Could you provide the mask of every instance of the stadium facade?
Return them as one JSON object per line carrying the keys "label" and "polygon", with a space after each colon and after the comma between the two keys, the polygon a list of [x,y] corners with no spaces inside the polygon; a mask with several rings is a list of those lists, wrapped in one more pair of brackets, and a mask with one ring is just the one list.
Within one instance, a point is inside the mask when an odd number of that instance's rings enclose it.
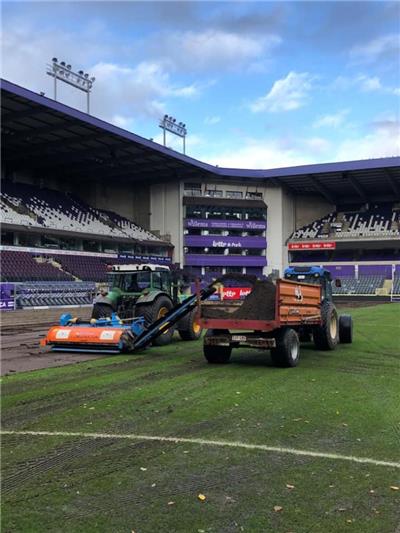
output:
{"label": "stadium facade", "polygon": [[384,275],[400,273],[400,158],[396,157],[265,170],[221,168],[201,162],[7,81],[2,81],[2,245],[14,250],[62,249],[64,254],[76,253],[118,258],[172,262],[204,277],[223,272],[240,272],[260,275],[282,270],[290,262],[296,264],[323,264],[340,273],[358,278],[363,269],[371,275],[379,271]]}

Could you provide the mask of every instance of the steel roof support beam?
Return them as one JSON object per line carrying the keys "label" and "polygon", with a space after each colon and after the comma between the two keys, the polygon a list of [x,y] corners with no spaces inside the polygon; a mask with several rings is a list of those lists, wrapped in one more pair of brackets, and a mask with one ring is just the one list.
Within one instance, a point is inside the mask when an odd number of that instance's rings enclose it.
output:
{"label": "steel roof support beam", "polygon": [[[120,162],[132,160],[136,161],[138,154],[125,152],[120,156],[113,154],[114,146],[105,146],[88,149],[88,147],[80,152],[65,152],[55,153],[46,157],[29,158],[29,164],[32,169],[58,169],[64,164],[73,170],[74,166],[80,168],[86,165],[96,166],[96,168],[100,165],[106,165],[113,164],[117,166]],[[121,150],[121,147],[115,147],[117,150]],[[91,161],[90,157],[94,158]],[[99,159],[95,160],[96,156]]]}
{"label": "steel roof support beam", "polygon": [[46,114],[46,110],[43,109],[43,107],[35,108],[30,107],[26,110],[14,111],[2,114],[2,121],[3,125],[9,126],[8,122],[13,122],[17,120],[34,116],[42,113]]}
{"label": "steel roof support beam", "polygon": [[[32,144],[32,148],[23,151],[22,158],[17,152],[6,159],[11,160],[22,161],[26,160],[34,166],[35,160],[43,162],[45,158],[50,161],[57,157],[68,157],[69,162],[79,161],[83,159],[82,154],[100,153],[104,155],[107,151],[114,150],[119,150],[132,145],[125,141],[110,145],[99,140],[107,137],[105,135],[101,136],[98,134],[92,134],[85,136],[76,135],[73,139],[68,137],[65,141],[61,138],[56,141],[50,141],[46,143],[38,143]],[[62,149],[71,145],[83,143],[94,139],[103,145],[95,148],[82,145],[78,148],[74,148],[70,155]],[[34,155],[39,150],[41,154]],[[60,150],[53,150],[59,146]]]}
{"label": "steel roof support beam", "polygon": [[315,176],[308,174],[307,176],[310,180],[315,189],[323,196],[324,196],[326,200],[328,200],[331,204],[336,205],[336,198],[327,187],[320,182]]}
{"label": "steel roof support beam", "polygon": [[370,202],[364,190],[356,178],[350,175],[350,174],[346,172],[342,174],[343,178],[347,179],[349,182],[353,187],[362,200],[366,203]]}
{"label": "steel roof support beam", "polygon": [[[24,142],[28,140],[43,134],[48,134],[52,133],[56,131],[65,131],[69,127],[75,125],[76,127],[76,122],[71,120],[58,123],[44,126],[36,128],[32,128],[25,130],[14,130],[14,134],[12,136],[13,142]],[[3,123],[3,127],[9,127],[9,126]]]}
{"label": "steel roof support beam", "polygon": [[383,170],[389,184],[393,191],[395,195],[397,200],[400,199],[400,185],[396,182],[395,178],[391,175],[390,170],[386,168],[383,169]]}

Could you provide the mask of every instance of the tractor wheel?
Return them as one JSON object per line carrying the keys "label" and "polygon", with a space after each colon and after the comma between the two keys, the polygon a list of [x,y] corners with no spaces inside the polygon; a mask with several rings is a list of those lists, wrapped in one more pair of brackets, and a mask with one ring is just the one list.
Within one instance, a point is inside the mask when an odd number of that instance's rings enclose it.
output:
{"label": "tractor wheel", "polygon": [[337,311],[332,302],[323,302],[321,309],[321,316],[322,322],[321,326],[318,326],[313,329],[313,336],[315,347],[320,350],[334,350],[338,344],[339,336],[339,323]]}
{"label": "tractor wheel", "polygon": [[[173,307],[172,301],[166,296],[158,296],[152,303],[137,305],[135,311],[135,316],[143,316],[147,325],[151,325],[170,311]],[[157,346],[163,346],[170,343],[174,332],[174,328],[173,326],[153,340],[152,345]]]}
{"label": "tractor wheel", "polygon": [[271,348],[271,358],[275,366],[282,367],[296,367],[299,361],[300,351],[300,345],[299,338],[295,330],[290,328],[286,328],[279,331],[276,337],[276,348]]}
{"label": "tractor wheel", "polygon": [[198,311],[195,307],[191,312],[186,315],[179,323],[179,334],[182,340],[187,341],[196,340],[200,338],[202,331],[201,327],[197,320]]}
{"label": "tractor wheel", "polygon": [[339,339],[340,343],[347,344],[351,344],[353,339],[353,323],[351,315],[341,315],[339,318]]}
{"label": "tractor wheel", "polygon": [[91,318],[96,319],[111,317],[113,312],[112,306],[105,303],[95,303],[93,306]]}
{"label": "tractor wheel", "polygon": [[[203,352],[206,359],[210,364],[224,364],[228,363],[231,355],[232,348],[229,346],[215,346],[203,344]],[[226,330],[213,330],[211,329],[206,331],[205,337],[208,337],[221,334],[221,335],[230,333]]]}

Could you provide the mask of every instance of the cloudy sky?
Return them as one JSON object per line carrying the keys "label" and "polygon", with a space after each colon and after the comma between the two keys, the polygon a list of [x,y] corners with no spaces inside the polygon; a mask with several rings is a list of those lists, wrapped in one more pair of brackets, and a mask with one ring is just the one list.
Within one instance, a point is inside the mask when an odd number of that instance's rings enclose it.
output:
{"label": "cloudy sky", "polygon": [[[52,96],[51,78],[45,74],[46,63],[54,56],[65,60],[78,70],[82,68],[96,77],[92,99],[92,114],[145,137],[162,142],[157,120],[166,112],[185,122],[188,127],[187,153],[193,157],[221,166],[249,168],[271,168],[291,165],[400,155],[399,127],[400,121],[399,23],[400,19],[400,3],[394,2],[164,2],[78,2],[13,2],[2,4],[2,77],[32,90]],[[66,86],[60,87],[59,99],[65,103],[84,110],[84,95]],[[167,144],[175,150],[181,147],[171,135]]]}

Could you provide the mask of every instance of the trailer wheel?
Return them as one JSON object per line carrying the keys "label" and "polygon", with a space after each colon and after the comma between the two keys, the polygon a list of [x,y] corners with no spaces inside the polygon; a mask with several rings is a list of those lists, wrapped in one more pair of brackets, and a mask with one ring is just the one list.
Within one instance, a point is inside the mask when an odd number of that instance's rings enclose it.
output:
{"label": "trailer wheel", "polygon": [[[172,301],[166,296],[161,295],[155,299],[152,303],[137,305],[135,311],[135,316],[143,316],[147,325],[150,325],[169,312],[173,307]],[[170,343],[175,329],[173,325],[172,327],[154,339],[151,345],[158,346],[164,346]]]}
{"label": "trailer wheel", "polygon": [[321,326],[318,326],[313,329],[313,336],[315,347],[320,350],[334,350],[338,344],[339,336],[339,323],[337,311],[332,302],[323,302],[321,309],[321,316],[322,322]]}
{"label": "trailer wheel", "polygon": [[[215,346],[203,344],[203,352],[206,359],[210,364],[224,364],[228,363],[231,355],[232,348],[229,346]],[[208,329],[205,335],[205,338],[217,335],[229,334],[228,330],[216,330]]]}
{"label": "trailer wheel", "polygon": [[339,318],[339,339],[340,343],[347,344],[351,344],[353,339],[353,323],[351,315],[341,315]]}
{"label": "trailer wheel", "polygon": [[197,320],[198,311],[195,307],[191,312],[186,315],[179,323],[178,328],[179,334],[182,340],[187,341],[196,340],[201,337],[202,329],[200,325]]}
{"label": "trailer wheel", "polygon": [[288,328],[279,331],[276,337],[276,348],[271,349],[271,357],[275,366],[284,367],[296,367],[299,361],[300,351],[300,345],[299,338],[295,330]]}

